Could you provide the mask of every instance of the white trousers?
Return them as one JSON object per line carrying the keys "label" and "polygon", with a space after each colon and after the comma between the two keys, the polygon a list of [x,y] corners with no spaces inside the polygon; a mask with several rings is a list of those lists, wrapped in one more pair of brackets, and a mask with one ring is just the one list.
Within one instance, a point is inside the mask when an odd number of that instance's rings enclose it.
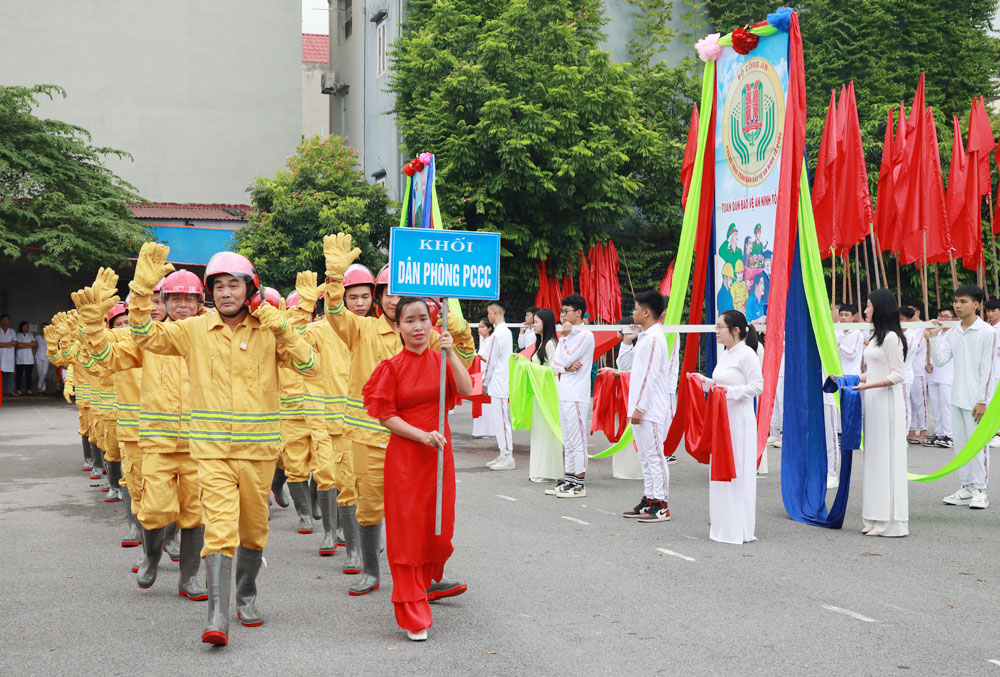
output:
{"label": "white trousers", "polygon": [[840,451],[837,433],[840,426],[840,415],[832,393],[824,393],[824,421],[828,468],[828,476],[839,476],[840,458]]}
{"label": "white trousers", "polygon": [[48,360],[41,362],[36,362],[35,367],[38,375],[36,389],[43,392],[46,390],[46,379],[50,363]]}
{"label": "white trousers", "polygon": [[[962,486],[971,485],[978,489],[985,490],[988,483],[989,451],[988,445],[966,464],[959,469],[959,478]],[[954,448],[957,453],[965,446],[977,424],[972,417],[972,411],[951,406],[952,422],[954,433]]]}
{"label": "white trousers", "polygon": [[491,396],[491,412],[494,418],[493,427],[499,450],[501,455],[507,457],[512,455],[512,431],[509,402],[509,398],[504,398]]}
{"label": "white trousers", "polygon": [[560,422],[563,436],[564,456],[564,470],[566,474],[581,474],[586,472],[587,462],[586,419],[587,406],[582,403],[560,401],[559,406]]}
{"label": "white trousers", "polygon": [[925,375],[915,373],[914,380],[909,389],[908,414],[908,419],[909,425],[908,430],[913,431],[926,431],[927,427],[927,388]]}
{"label": "white trousers", "polygon": [[667,500],[669,489],[669,467],[664,456],[663,449],[667,428],[664,424],[644,421],[632,426],[639,458],[641,463],[644,483],[644,495],[648,498],[665,501]]}
{"label": "white trousers", "polygon": [[934,422],[934,435],[938,437],[952,437],[951,412],[950,402],[952,387],[950,383],[938,383],[932,382],[928,384],[928,398]]}

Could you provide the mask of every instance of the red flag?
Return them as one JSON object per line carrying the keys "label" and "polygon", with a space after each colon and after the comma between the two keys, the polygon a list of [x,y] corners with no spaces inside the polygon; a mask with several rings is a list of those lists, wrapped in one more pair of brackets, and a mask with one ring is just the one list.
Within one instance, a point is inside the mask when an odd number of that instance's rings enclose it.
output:
{"label": "red flag", "polygon": [[[981,169],[983,165],[981,155],[987,155],[992,146],[986,151],[986,141],[982,125],[979,121],[975,103],[970,111],[969,123],[970,127],[966,146],[965,181],[963,205],[968,217],[963,235],[963,247],[956,252],[956,256],[961,256],[963,267],[969,270],[977,270],[982,262],[982,220],[981,216],[982,186]],[[992,144],[992,136],[990,131],[988,141]],[[986,162],[987,172],[989,165],[987,156]],[[991,179],[986,177],[987,186]]]}
{"label": "red flag", "polygon": [[939,147],[932,107],[928,107],[925,113],[925,142],[922,148],[921,169],[921,184],[919,196],[926,237],[926,253],[928,263],[948,262],[952,244],[951,234],[948,223],[945,195],[943,186]]}
{"label": "red flag", "polygon": [[831,254],[837,229],[836,199],[837,193],[837,175],[836,171],[838,144],[838,118],[834,91],[832,90],[819,150],[818,160],[813,182],[812,197],[820,255],[825,258]]}
{"label": "red flag", "polygon": [[659,285],[659,293],[665,297],[669,297],[671,289],[675,259],[674,259],[669,265]]}
{"label": "red flag", "polygon": [[887,123],[884,139],[877,190],[877,199],[874,228],[882,251],[895,251],[897,247],[897,230],[895,226],[895,203],[893,195],[893,173],[892,168],[893,146],[893,109],[889,108]]}
{"label": "red flag", "polygon": [[580,295],[583,296],[587,304],[588,309],[594,307],[595,303],[595,299],[590,268],[581,250],[579,256],[579,285]]}
{"label": "red flag", "polygon": [[967,162],[960,129],[959,119],[953,115],[953,146],[946,198],[949,229],[952,235],[954,252],[957,257],[962,257],[967,247],[968,235],[970,231],[969,220],[969,214],[965,204],[966,170]]}
{"label": "red flag", "polygon": [[989,160],[989,155],[996,146],[988,117],[982,98],[977,96],[974,100],[970,113],[969,134],[967,149],[967,153],[970,157],[970,162],[974,154],[978,165],[977,170],[979,178],[979,193],[981,197],[991,194],[991,182]]}
{"label": "red flag", "polygon": [[842,122],[842,130],[841,149],[837,159],[837,230],[835,234],[835,244],[839,253],[844,254],[853,246],[864,239],[869,231],[869,225],[873,219],[864,152],[861,136],[853,80],[848,86],[838,109],[838,117]]}
{"label": "red flag", "polygon": [[906,141],[901,146],[901,162],[894,175],[896,189],[895,194],[898,212],[901,218],[900,245],[905,246],[912,235],[919,230],[919,221],[907,217],[911,214],[908,204],[914,194],[914,185],[918,181],[914,163],[920,158],[920,142],[917,135],[923,132],[924,111],[926,107],[924,98],[925,74],[922,73],[914,97],[910,112],[905,125],[900,124],[899,128],[904,129]]}
{"label": "red flag", "polygon": [[613,324],[619,322],[621,318],[622,297],[621,290],[621,286],[619,282],[619,257],[614,242],[609,239],[607,248],[608,256],[608,271],[610,276],[609,291],[609,302],[608,314],[606,317],[608,322]]}
{"label": "red flag", "polygon": [[907,125],[904,105],[901,101],[899,116],[892,148],[892,170],[893,190],[892,195],[895,202],[893,211],[894,217],[894,223],[893,228],[895,236],[893,252],[898,252],[902,237],[901,226],[899,216],[905,207],[906,198],[904,181],[905,177],[903,170],[908,140],[907,131]]}
{"label": "red flag", "polygon": [[690,122],[682,164],[681,173],[681,179],[683,187],[682,202],[682,208],[686,208],[686,204],[692,176],[697,148],[699,115],[697,104],[695,104]]}

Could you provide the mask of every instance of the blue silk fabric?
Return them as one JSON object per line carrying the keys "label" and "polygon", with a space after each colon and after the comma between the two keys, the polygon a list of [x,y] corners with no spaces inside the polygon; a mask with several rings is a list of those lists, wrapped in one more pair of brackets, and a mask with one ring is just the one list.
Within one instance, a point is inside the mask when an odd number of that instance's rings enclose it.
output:
{"label": "blue silk fabric", "polygon": [[845,376],[829,376],[823,386],[824,392],[831,393],[839,392],[841,416],[841,449],[856,450],[861,448],[862,426],[862,410],[861,393],[852,388],[860,384],[860,377],[853,375]]}

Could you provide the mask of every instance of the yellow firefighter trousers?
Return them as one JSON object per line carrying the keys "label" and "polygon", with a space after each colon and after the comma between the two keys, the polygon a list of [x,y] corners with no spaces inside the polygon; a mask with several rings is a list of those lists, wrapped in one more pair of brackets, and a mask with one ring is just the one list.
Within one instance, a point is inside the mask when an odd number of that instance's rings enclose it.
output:
{"label": "yellow firefighter trousers", "polygon": [[354,442],[352,448],[357,490],[357,520],[360,526],[372,526],[382,522],[384,515],[383,488],[383,479],[385,448]]}
{"label": "yellow firefighter trousers", "polygon": [[131,499],[131,510],[136,516],[140,512],[142,491],[142,455],[139,449],[138,441],[126,441],[121,443],[122,451],[122,468],[123,480],[128,488]]}
{"label": "yellow firefighter trousers", "polygon": [[341,506],[357,505],[357,483],[354,468],[352,443],[342,433],[329,436],[332,444],[336,486],[338,490],[337,503]]}
{"label": "yellow firefighter trousers", "polygon": [[268,499],[276,461],[259,461],[236,459],[199,459],[197,463],[205,528],[205,537],[202,557],[217,553],[232,557],[238,545],[253,550],[264,550],[268,540]]}
{"label": "yellow firefighter trousers", "polygon": [[144,453],[142,459],[142,484],[141,511],[137,516],[143,527],[150,530],[164,527],[174,521],[181,530],[202,526],[202,509],[199,494],[198,463],[186,452],[175,453]]}

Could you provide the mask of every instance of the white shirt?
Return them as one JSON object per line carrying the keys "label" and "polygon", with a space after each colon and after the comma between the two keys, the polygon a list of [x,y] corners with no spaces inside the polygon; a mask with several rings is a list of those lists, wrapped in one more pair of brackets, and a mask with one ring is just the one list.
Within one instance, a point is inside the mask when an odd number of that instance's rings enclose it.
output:
{"label": "white shirt", "polygon": [[951,360],[954,364],[954,375],[951,400],[951,405],[963,409],[970,410],[977,404],[986,404],[988,395],[988,385],[992,375],[993,357],[997,336],[993,328],[977,316],[974,321],[967,330],[960,325],[951,329],[948,333],[949,340],[941,340],[940,336],[930,338],[934,366],[943,366]]}
{"label": "white shirt", "polygon": [[913,383],[914,378],[926,373],[925,368],[927,361],[926,345],[924,335],[924,329],[920,328],[910,328],[903,331],[907,342],[907,353],[905,361],[908,374],[905,382],[908,386]]}
{"label": "white shirt", "polygon": [[1000,374],[1000,322],[996,325],[993,325],[994,330],[997,334],[996,346],[994,351],[993,364],[993,380],[997,379]]}
{"label": "white shirt", "polygon": [[35,336],[37,344],[35,355],[35,364],[45,364],[49,362],[47,355],[47,342],[42,333]]}
{"label": "white shirt", "polygon": [[536,335],[532,329],[528,327],[528,330],[518,335],[518,350],[524,350],[535,344],[537,339]]}
{"label": "white shirt", "polygon": [[844,375],[860,375],[864,348],[864,333],[860,330],[844,330],[837,333],[837,341]]}
{"label": "white shirt", "polygon": [[[667,380],[667,394],[676,394],[679,380],[679,350],[681,342],[681,336],[677,335],[668,363]],[[646,335],[645,331],[639,333],[632,344],[622,344],[616,362],[616,366],[619,371],[631,371],[635,354],[634,349],[640,339]]]}
{"label": "white shirt", "polygon": [[[0,371],[7,372],[15,372],[15,349],[13,346],[8,348],[0,348]],[[0,343],[12,342],[16,340],[16,332],[11,327],[6,330],[0,329]]]}
{"label": "white shirt", "polygon": [[[31,348],[27,348],[17,347],[15,360],[17,365],[34,365],[34,354]],[[18,332],[15,340],[19,343],[32,343],[36,338],[31,334],[27,332]]]}
{"label": "white shirt", "polygon": [[666,341],[660,324],[655,324],[638,335],[634,348],[630,353],[632,357],[632,365],[627,408],[626,412],[630,415],[637,410],[642,413],[642,421],[664,424],[669,406],[668,390],[670,363]]}
{"label": "white shirt", "polygon": [[[570,402],[589,403],[591,378],[595,340],[592,331],[573,331],[568,336],[560,337],[552,363],[553,370],[560,375],[557,389],[559,402]],[[583,365],[578,371],[572,372],[566,370],[578,361]]]}
{"label": "white shirt", "polygon": [[484,370],[483,383],[484,388],[491,397],[509,398],[509,364],[513,349],[513,342],[512,333],[505,323],[501,322],[495,325],[490,348]]}
{"label": "white shirt", "polygon": [[[931,372],[927,373],[927,380],[928,384],[944,384],[951,385],[954,378],[954,362],[950,361],[942,366],[934,364]],[[940,335],[941,340],[946,342],[951,340],[953,335],[951,331],[943,331]],[[933,340],[931,344],[933,352]]]}

